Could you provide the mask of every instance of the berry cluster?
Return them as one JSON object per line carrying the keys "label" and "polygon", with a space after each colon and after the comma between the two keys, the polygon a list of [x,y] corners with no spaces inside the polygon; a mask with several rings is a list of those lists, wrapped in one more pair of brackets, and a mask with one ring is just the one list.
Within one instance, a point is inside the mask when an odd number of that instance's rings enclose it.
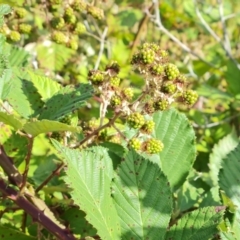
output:
{"label": "berry cluster", "polygon": [[23,34],[24,35],[28,36],[31,32],[32,30],[32,26],[30,23],[27,19],[29,13],[25,8],[19,7],[17,8],[15,8],[14,11],[6,16],[7,20],[5,24],[0,28],[0,33],[6,36],[7,40],[8,40],[11,42],[19,42],[21,39]]}
{"label": "berry cluster", "polygon": [[[176,65],[168,62],[168,53],[156,44],[150,43],[145,43],[140,47],[138,52],[134,54],[131,62],[135,69],[136,69],[144,76],[145,82],[141,95],[136,98],[136,97],[132,88],[124,87],[121,86],[121,81],[118,75],[120,70],[119,65],[115,62],[114,62],[107,66],[104,71],[98,70],[89,71],[88,78],[94,87],[102,105],[101,108],[101,114],[105,117],[108,107],[112,109],[113,114],[117,115],[120,121],[128,123],[126,124],[135,131],[135,135],[129,139],[126,138],[123,133],[117,135],[118,137],[117,142],[121,137],[123,141],[127,141],[129,146],[138,151],[143,151],[149,154],[154,154],[162,151],[164,146],[160,140],[150,137],[155,128],[155,124],[151,117],[152,114],[157,111],[165,111],[174,102],[180,102],[185,104],[188,106],[194,104],[197,100],[198,96],[196,92],[188,89],[188,85],[186,77],[182,75]],[[116,140],[109,138],[104,138],[114,142]]]}

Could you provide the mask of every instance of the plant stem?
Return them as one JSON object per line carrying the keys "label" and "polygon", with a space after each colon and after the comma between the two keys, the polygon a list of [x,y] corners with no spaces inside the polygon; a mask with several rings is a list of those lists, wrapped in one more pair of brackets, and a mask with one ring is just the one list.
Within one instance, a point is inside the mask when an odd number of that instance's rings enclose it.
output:
{"label": "plant stem", "polygon": [[0,178],[0,192],[4,195],[9,199],[16,203],[19,207],[28,213],[33,219],[34,220],[38,222],[42,225],[50,232],[59,239],[62,240],[75,240],[75,238],[67,229],[63,229],[60,227],[50,219],[43,213],[45,212],[38,209],[24,197],[19,195],[19,192],[18,192],[6,184],[3,179]]}
{"label": "plant stem", "polygon": [[63,162],[50,174],[52,175],[50,175],[37,187],[35,191],[36,193],[40,191],[56,174],[58,174],[65,165],[65,163]]}

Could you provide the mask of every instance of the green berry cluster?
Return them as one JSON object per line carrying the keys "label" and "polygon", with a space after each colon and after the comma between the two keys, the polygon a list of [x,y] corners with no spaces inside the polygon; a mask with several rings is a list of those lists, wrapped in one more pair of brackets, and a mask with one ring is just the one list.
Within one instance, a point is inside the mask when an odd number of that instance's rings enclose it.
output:
{"label": "green berry cluster", "polygon": [[93,85],[100,85],[104,80],[105,79],[104,74],[103,72],[96,70],[91,70],[93,71],[89,71],[88,78],[91,81]]}
{"label": "green berry cluster", "polygon": [[85,25],[80,22],[78,22],[74,27],[74,34],[80,35],[81,34],[85,32],[86,32],[86,28]]}
{"label": "green berry cluster", "polygon": [[161,65],[154,65],[151,70],[151,73],[154,75],[161,75],[164,71],[164,67]]}
{"label": "green berry cluster", "polygon": [[147,120],[149,121],[145,121],[144,125],[141,127],[140,131],[147,134],[151,134],[153,131],[155,126],[155,122],[152,120]]}
{"label": "green berry cluster", "polygon": [[19,24],[19,32],[25,34],[30,34],[31,30],[32,30],[32,26],[30,24],[26,24],[22,23],[23,24]]}
{"label": "green berry cluster", "polygon": [[193,97],[191,102],[189,95],[185,94],[189,85],[185,76],[181,74],[177,66],[169,62],[168,56],[168,52],[165,50],[160,48],[159,45],[152,43],[144,43],[139,49],[137,53],[133,55],[131,63],[135,69],[137,69],[140,74],[142,74],[145,79],[145,85],[143,91],[145,94],[144,98],[141,99],[140,105],[142,105],[145,114],[151,114],[158,110],[166,110],[171,104],[175,102],[184,103],[187,105],[198,99]]}
{"label": "green berry cluster", "polygon": [[145,151],[150,154],[154,154],[158,153],[162,151],[164,147],[164,145],[161,141],[157,139],[152,138],[150,139],[149,139],[143,143]]}
{"label": "green berry cluster", "polygon": [[67,42],[67,38],[65,34],[62,32],[58,31],[54,31],[52,34],[51,39],[55,42],[61,44],[65,44]]}
{"label": "green berry cluster", "polygon": [[71,5],[72,8],[76,11],[82,11],[86,10],[87,4],[85,1],[79,0],[75,0]]}
{"label": "green berry cluster", "polygon": [[104,18],[104,14],[103,10],[92,5],[88,4],[86,7],[86,9],[87,13],[91,15],[95,18],[100,20]]}
{"label": "green berry cluster", "polygon": [[26,17],[27,13],[28,13],[25,8],[16,8],[14,11],[15,14],[17,18],[21,19],[25,17]]}
{"label": "green berry cluster", "polygon": [[155,111],[156,110],[160,110],[161,111],[165,110],[169,107],[169,103],[167,99],[161,99],[157,100],[154,104]]}
{"label": "green berry cluster", "polygon": [[168,94],[172,94],[176,91],[177,87],[176,84],[175,84],[170,81],[165,81],[167,82],[164,82],[162,86],[162,90],[163,92]]}
{"label": "green berry cluster", "polygon": [[54,17],[51,21],[51,26],[56,29],[58,29],[58,30],[63,28],[65,26],[65,22],[64,18],[60,17]]}
{"label": "green berry cluster", "polygon": [[122,101],[120,97],[116,95],[115,95],[113,96],[112,97],[110,103],[113,108],[117,106],[120,106]]}
{"label": "green berry cluster", "polygon": [[120,82],[120,78],[118,76],[117,76],[110,77],[110,78],[109,82],[110,80],[110,85],[113,87],[119,87]]}
{"label": "green berry cluster", "polygon": [[11,31],[9,35],[8,36],[8,37],[11,41],[16,42],[20,41],[21,37],[20,33],[17,31]]}
{"label": "green berry cluster", "polygon": [[122,92],[124,97],[128,100],[132,100],[134,93],[132,88],[125,88],[125,90],[124,88]]}
{"label": "green berry cluster", "polygon": [[166,77],[169,79],[167,80],[172,80],[176,79],[179,75],[180,73],[176,65],[172,64],[173,63],[169,63],[165,66],[165,70],[164,68],[166,75]]}
{"label": "green berry cluster", "polygon": [[132,138],[131,140],[130,138],[128,145],[129,143],[129,146],[133,148],[133,149],[137,151],[141,149],[142,142],[137,138]]}
{"label": "green berry cluster", "polygon": [[130,114],[127,119],[128,124],[131,128],[138,129],[139,129],[144,125],[145,121],[144,117],[141,113],[137,112],[133,112],[135,113]]}
{"label": "green berry cluster", "polygon": [[196,91],[190,90],[188,90],[183,93],[183,98],[184,102],[188,105],[192,105],[193,104],[197,101],[198,97],[198,95]]}
{"label": "green berry cluster", "polygon": [[59,122],[64,123],[68,125],[71,125],[71,115],[67,115],[63,117],[59,120],[61,121]]}

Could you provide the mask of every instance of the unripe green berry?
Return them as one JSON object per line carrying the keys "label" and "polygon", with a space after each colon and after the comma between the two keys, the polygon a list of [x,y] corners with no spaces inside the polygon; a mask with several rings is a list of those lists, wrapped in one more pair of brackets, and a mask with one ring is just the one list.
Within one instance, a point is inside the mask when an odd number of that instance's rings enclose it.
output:
{"label": "unripe green berry", "polygon": [[7,25],[3,25],[0,29],[0,33],[6,36],[9,34],[10,34],[11,30],[9,29]]}
{"label": "unripe green berry", "polygon": [[140,131],[147,134],[151,134],[153,131],[155,126],[155,122],[151,120],[147,121],[146,121],[143,126],[142,126],[140,130],[142,130]]}
{"label": "unripe green berry", "polygon": [[145,121],[144,116],[138,112],[133,112],[135,113],[130,114],[127,119],[127,121],[130,127],[135,129],[139,129],[140,128],[144,125]]}
{"label": "unripe green berry", "polygon": [[17,8],[14,10],[17,17],[18,18],[22,19],[23,18],[27,15],[27,11],[23,8]]}
{"label": "unripe green berry", "polygon": [[196,91],[191,90],[187,90],[187,91],[183,93],[183,99],[186,104],[190,105],[194,104],[197,100],[198,99],[198,95]]}
{"label": "unripe green berry", "polygon": [[177,78],[178,77],[180,73],[176,65],[170,63],[166,65],[165,68],[165,73],[167,77],[169,80],[173,80]]}
{"label": "unripe green berry", "polygon": [[93,83],[91,84],[98,85],[102,84],[105,78],[104,74],[100,71],[96,70],[91,70],[90,72],[89,70],[88,77],[89,77],[88,79]]}
{"label": "unripe green berry", "polygon": [[61,4],[63,0],[49,0],[51,4],[57,4],[57,5]]}
{"label": "unripe green berry", "polygon": [[161,141],[157,139],[152,138],[148,140],[143,143],[145,151],[150,154],[154,154],[158,153],[162,151],[164,147],[164,145]]}
{"label": "unripe green berry", "polygon": [[165,93],[171,94],[175,93],[175,92],[177,88],[175,84],[170,81],[166,81],[168,82],[164,82],[163,86],[162,84],[162,88],[161,90]]}
{"label": "unripe green berry", "polygon": [[187,82],[187,77],[185,75],[181,74],[180,74],[177,79],[179,82],[183,83]]}
{"label": "unripe green berry", "polygon": [[154,65],[151,69],[152,74],[157,75],[161,75],[164,71],[164,67],[161,65]]}
{"label": "unripe green berry", "polygon": [[56,17],[52,19],[51,22],[51,26],[56,29],[61,29],[65,26],[65,22],[63,18],[61,17]]}
{"label": "unripe green berry", "polygon": [[133,139],[129,140],[129,146],[133,148],[133,149],[137,151],[141,149],[141,145],[142,145],[141,141],[137,138],[131,138]]}
{"label": "unripe green berry", "polygon": [[87,8],[86,9],[88,14],[92,15],[93,17],[98,19],[100,20],[104,18],[104,15],[103,10],[92,5],[87,5]]}
{"label": "unripe green berry", "polygon": [[157,100],[154,104],[155,111],[156,110],[162,110],[160,111],[166,110],[169,106],[169,102],[165,99],[161,99]]}
{"label": "unripe green berry", "polygon": [[121,138],[119,134],[112,136],[109,140],[109,142],[116,143],[116,144],[120,144],[121,142]]}
{"label": "unripe green berry", "polygon": [[81,34],[85,32],[86,32],[86,28],[85,25],[79,22],[80,23],[77,23],[74,29],[74,34]]}
{"label": "unripe green berry", "polygon": [[87,6],[87,5],[84,1],[80,0],[76,0],[72,3],[71,7],[76,11],[82,11],[86,10]]}
{"label": "unripe green berry", "polygon": [[154,62],[155,58],[155,52],[153,50],[149,49],[145,50],[144,49],[141,53],[142,55],[142,59],[143,63],[148,64],[150,64]]}
{"label": "unripe green berry", "polygon": [[112,107],[114,107],[119,106],[122,102],[121,98],[119,96],[115,95],[113,96],[112,97],[110,103]]}
{"label": "unripe green berry", "polygon": [[65,44],[67,42],[67,38],[65,34],[62,32],[58,31],[54,31],[52,34],[51,39],[55,42],[59,44]]}
{"label": "unripe green berry", "polygon": [[163,57],[167,57],[168,56],[168,52],[164,50],[161,50],[160,52],[160,56]]}
{"label": "unripe green berry", "polygon": [[114,87],[118,87],[120,83],[120,78],[116,76],[112,77],[109,79],[110,83],[111,86]]}
{"label": "unripe green berry", "polygon": [[52,136],[50,137],[58,141],[61,141],[62,137],[60,133],[58,132],[54,132],[50,135]]}
{"label": "unripe green berry", "polygon": [[71,7],[67,7],[64,12],[64,16],[71,17],[73,14],[74,16],[74,11]]}
{"label": "unripe green berry", "polygon": [[33,27],[29,24],[21,24],[20,23],[19,28],[20,33],[29,34],[31,32],[32,28]]}
{"label": "unripe green berry", "polygon": [[78,48],[78,39],[74,38],[71,38],[68,42],[67,46],[70,48],[74,50],[77,50]]}
{"label": "unripe green berry", "polygon": [[67,24],[68,23],[74,25],[76,23],[77,19],[75,15],[71,15],[73,16],[65,16],[64,18]]}
{"label": "unripe green berry", "polygon": [[125,90],[124,88],[122,92],[124,96],[124,98],[125,96],[127,100],[131,100],[133,97],[134,93],[132,88],[125,88]]}
{"label": "unripe green berry", "polygon": [[11,31],[9,35],[8,36],[12,41],[16,42],[20,41],[21,37],[20,33],[16,31]]}
{"label": "unripe green berry", "polygon": [[59,122],[64,123],[68,125],[71,125],[71,115],[67,115],[63,117],[59,120],[61,121]]}
{"label": "unripe green berry", "polygon": [[99,127],[99,123],[97,119],[94,118],[90,120],[87,125],[89,129],[94,130],[98,128]]}

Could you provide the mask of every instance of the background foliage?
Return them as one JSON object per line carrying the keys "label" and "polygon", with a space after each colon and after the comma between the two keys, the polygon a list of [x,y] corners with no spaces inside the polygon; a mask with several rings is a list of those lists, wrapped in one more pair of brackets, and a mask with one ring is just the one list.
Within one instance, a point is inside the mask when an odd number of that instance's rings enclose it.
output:
{"label": "background foliage", "polygon": [[[17,171],[21,174],[28,198],[56,224],[72,234],[76,239],[99,238],[106,239],[197,239],[238,239],[240,226],[239,180],[240,86],[240,2],[232,0],[215,0],[199,1],[195,0],[143,1],[95,1],[91,3],[76,1],[79,8],[75,11],[76,23],[72,24],[70,16],[65,16],[66,26],[57,30],[55,18],[63,15],[66,8],[75,1],[61,1],[13,0],[0,2],[1,29],[0,42],[0,135],[1,153],[11,158]],[[152,135],[165,143],[162,153],[150,155],[136,153],[125,145],[101,140],[101,135],[90,148],[82,149],[75,146],[85,138],[82,130],[88,121],[99,117],[99,96],[93,96],[93,88],[88,82],[88,71],[94,69],[103,69],[112,61],[117,61],[120,66],[121,88],[133,87],[135,96],[142,92],[144,77],[133,70],[130,65],[131,58],[143,42],[155,42],[163,49],[169,52],[169,61],[177,65],[181,72],[187,76],[189,87],[197,91],[200,97],[194,106],[174,105],[179,110],[173,108],[153,114],[155,128]],[[5,197],[7,193],[0,192],[0,239],[54,239],[53,232],[47,230],[35,219],[26,214],[16,201]],[[9,177],[1,161],[0,175],[2,187]],[[118,127],[129,137],[135,134],[119,120]],[[20,179],[12,179],[16,182],[12,190],[17,191],[22,188]],[[113,137],[116,133],[116,129],[110,129],[108,134]],[[71,114],[70,122],[63,121],[63,117]],[[26,10],[25,17],[20,17],[22,7]],[[59,35],[54,34],[61,30],[66,39]],[[113,112],[107,111],[106,118],[111,117]],[[67,162],[68,168],[62,171]],[[26,24],[31,26],[30,30],[26,28]],[[43,200],[40,204],[33,201]],[[79,156],[84,160],[80,163]]]}

